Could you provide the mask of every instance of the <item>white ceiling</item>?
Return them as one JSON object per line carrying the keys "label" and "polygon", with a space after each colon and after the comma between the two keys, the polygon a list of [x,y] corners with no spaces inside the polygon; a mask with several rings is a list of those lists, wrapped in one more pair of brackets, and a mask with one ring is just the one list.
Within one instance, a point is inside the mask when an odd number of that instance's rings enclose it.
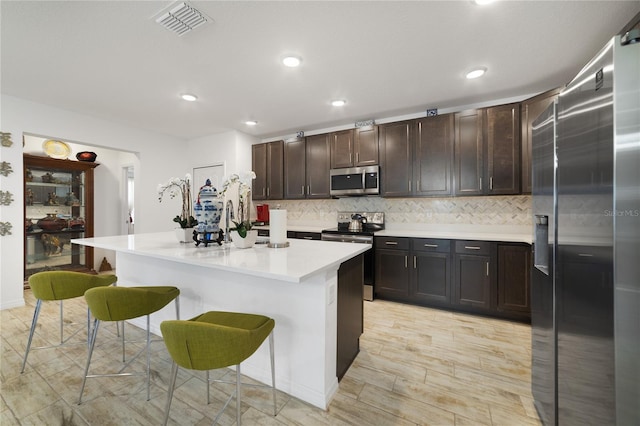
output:
{"label": "white ceiling", "polygon": [[[306,130],[344,125],[360,120],[421,112],[430,107],[446,108],[538,93],[567,83],[598,50],[640,10],[640,1],[501,1],[482,7],[470,1],[207,1],[194,0],[190,3],[215,21],[180,37],[156,24],[152,17],[172,3],[168,1],[1,1],[1,91],[5,94],[187,139],[234,129],[263,138]],[[302,56],[302,66],[294,70],[282,66],[280,59],[289,52]],[[489,68],[485,78],[465,81],[464,73],[477,65]],[[177,98],[183,92],[195,93],[200,99],[190,104]],[[328,103],[335,98],[347,99],[346,107],[334,108]],[[243,122],[254,118],[260,124],[249,128]]]}

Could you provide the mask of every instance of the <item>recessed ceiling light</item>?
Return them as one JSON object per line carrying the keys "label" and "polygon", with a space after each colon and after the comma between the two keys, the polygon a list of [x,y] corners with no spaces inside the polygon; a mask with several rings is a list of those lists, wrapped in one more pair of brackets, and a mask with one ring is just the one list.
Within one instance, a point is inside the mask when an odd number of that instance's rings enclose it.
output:
{"label": "recessed ceiling light", "polygon": [[494,0],[474,0],[474,2],[478,5],[486,5],[494,2]]}
{"label": "recessed ceiling light", "polygon": [[258,122],[254,120],[249,120],[244,123],[249,126],[254,126],[258,124]]}
{"label": "recessed ceiling light", "polygon": [[483,67],[479,67],[481,68],[474,69],[470,71],[466,74],[466,78],[469,79],[474,79],[482,76],[486,73],[487,69]]}
{"label": "recessed ceiling light", "polygon": [[343,106],[347,103],[346,102],[345,100],[333,100],[331,103],[332,106],[339,107]]}
{"label": "recessed ceiling light", "polygon": [[196,96],[192,94],[182,94],[181,97],[183,100],[192,102],[197,100],[198,99],[197,96]]}
{"label": "recessed ceiling light", "polygon": [[301,65],[302,60],[300,57],[296,56],[285,56],[282,61],[285,66],[290,67],[297,67]]}

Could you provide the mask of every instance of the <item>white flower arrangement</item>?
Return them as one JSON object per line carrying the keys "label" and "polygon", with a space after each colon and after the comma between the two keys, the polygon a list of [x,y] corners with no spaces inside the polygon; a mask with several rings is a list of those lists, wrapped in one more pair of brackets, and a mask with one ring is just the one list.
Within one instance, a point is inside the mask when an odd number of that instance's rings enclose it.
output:
{"label": "white flower arrangement", "polygon": [[159,202],[162,202],[163,195],[168,192],[171,199],[178,197],[180,197],[182,201],[182,208],[181,213],[174,218],[173,221],[178,223],[183,228],[189,228],[195,226],[197,222],[193,215],[193,210],[191,194],[191,176],[188,172],[184,178],[171,178],[167,183],[158,185],[157,190]]}
{"label": "white flower arrangement", "polygon": [[232,174],[227,177],[223,183],[222,188],[218,195],[219,199],[224,199],[226,194],[233,188],[237,188],[238,194],[238,210],[239,220],[234,222],[235,226],[234,230],[242,231],[241,236],[246,235],[246,231],[251,229],[250,215],[251,209],[251,180],[256,178],[255,172],[250,171],[240,174]]}

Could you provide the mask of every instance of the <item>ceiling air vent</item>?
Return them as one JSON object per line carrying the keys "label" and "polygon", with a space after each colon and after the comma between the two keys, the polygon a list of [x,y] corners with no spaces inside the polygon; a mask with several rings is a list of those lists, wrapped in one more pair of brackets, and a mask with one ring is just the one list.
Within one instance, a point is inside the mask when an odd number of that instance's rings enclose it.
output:
{"label": "ceiling air vent", "polygon": [[177,2],[168,7],[168,11],[160,12],[155,19],[156,22],[167,29],[176,33],[181,36],[212,20],[206,16],[206,15],[185,2]]}

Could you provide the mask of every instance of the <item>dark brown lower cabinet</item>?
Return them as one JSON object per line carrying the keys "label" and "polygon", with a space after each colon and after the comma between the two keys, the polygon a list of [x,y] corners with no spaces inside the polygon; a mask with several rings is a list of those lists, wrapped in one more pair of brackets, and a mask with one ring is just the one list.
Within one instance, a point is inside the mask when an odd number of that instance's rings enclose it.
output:
{"label": "dark brown lower cabinet", "polygon": [[374,290],[377,296],[398,300],[406,300],[409,295],[409,280],[410,278],[408,265],[409,259],[409,238],[403,238],[383,237],[375,239],[375,286]]}
{"label": "dark brown lower cabinet", "polygon": [[455,256],[456,269],[454,286],[455,303],[461,305],[467,305],[475,308],[490,309],[491,300],[490,293],[490,287],[491,281],[490,272],[491,256],[457,254]]}
{"label": "dark brown lower cabinet", "polygon": [[364,255],[360,255],[343,263],[338,270],[337,311],[337,348],[336,371],[337,379],[341,380],[359,352],[359,339],[363,331],[363,293]]}
{"label": "dark brown lower cabinet", "polygon": [[375,237],[375,294],[377,298],[448,309],[523,321],[530,321],[530,295],[531,249],[530,244],[478,241],[413,238]]}
{"label": "dark brown lower cabinet", "polygon": [[498,244],[497,249],[497,269],[498,273],[497,288],[497,310],[517,313],[530,314],[531,309],[530,296],[531,264],[532,266],[531,249],[528,244]]}
{"label": "dark brown lower cabinet", "polygon": [[492,266],[492,243],[481,241],[455,241],[455,256],[454,303],[462,306],[471,307],[475,309],[490,310],[492,306],[491,302]]}
{"label": "dark brown lower cabinet", "polygon": [[427,303],[447,305],[451,303],[451,278],[452,274],[451,265],[450,240],[420,239],[412,239],[413,274],[410,284],[410,294],[413,299]]}

